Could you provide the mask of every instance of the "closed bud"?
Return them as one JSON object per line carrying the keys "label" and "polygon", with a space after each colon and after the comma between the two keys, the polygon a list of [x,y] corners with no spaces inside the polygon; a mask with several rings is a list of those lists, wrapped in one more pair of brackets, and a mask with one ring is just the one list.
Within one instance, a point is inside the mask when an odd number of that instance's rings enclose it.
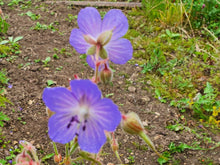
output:
{"label": "closed bud", "polygon": [[130,134],[139,134],[144,131],[144,128],[139,117],[136,113],[132,112],[131,112],[127,114],[122,116],[122,119],[121,126],[124,131]]}
{"label": "closed bud", "polygon": [[119,147],[118,143],[116,139],[112,139],[111,142],[111,147],[113,151],[114,152],[118,151]]}
{"label": "closed bud", "polygon": [[100,79],[102,83],[106,84],[112,81],[113,73],[111,69],[106,65],[108,64],[104,64],[105,66],[100,72]]}
{"label": "closed bud", "polygon": [[15,160],[17,164],[18,163],[28,162],[32,160],[31,156],[24,150],[23,149],[22,153],[17,155]]}
{"label": "closed bud", "polygon": [[69,157],[65,157],[64,160],[64,165],[71,165],[71,158]]}
{"label": "closed bud", "polygon": [[61,162],[62,158],[61,154],[57,154],[59,155],[55,155],[54,158],[54,162],[57,163]]}

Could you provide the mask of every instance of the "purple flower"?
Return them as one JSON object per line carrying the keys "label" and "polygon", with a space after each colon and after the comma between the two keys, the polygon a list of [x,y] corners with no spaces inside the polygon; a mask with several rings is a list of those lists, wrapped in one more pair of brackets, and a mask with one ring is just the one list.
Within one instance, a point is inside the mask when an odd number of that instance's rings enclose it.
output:
{"label": "purple flower", "polygon": [[[95,70],[95,66],[96,60],[95,59],[95,55],[88,55],[86,59],[87,62],[90,67],[94,70]],[[99,67],[99,71],[103,69],[104,67],[104,63],[102,63]],[[107,66],[109,66],[108,61],[106,61]],[[101,58],[98,59],[101,61]]]}
{"label": "purple flower", "polygon": [[8,83],[8,88],[12,88],[14,86],[12,84]]}
{"label": "purple flower", "polygon": [[77,52],[82,54],[86,53],[88,55],[94,55],[99,47],[100,49],[100,57],[104,59],[109,58],[113,63],[120,64],[124,64],[132,58],[133,50],[132,46],[129,40],[120,37],[125,35],[128,29],[128,22],[126,17],[121,10],[115,9],[110,10],[104,17],[103,21],[100,15],[96,8],[91,7],[87,7],[79,12],[77,21],[78,23],[79,29],[73,29],[70,36],[70,44],[75,48]]}
{"label": "purple flower", "polygon": [[104,130],[109,131],[114,131],[120,122],[121,120],[121,114],[117,107],[110,99],[104,98],[102,100],[101,92],[96,85],[89,80],[72,80],[70,83],[71,91],[63,87],[46,88],[43,93],[43,100],[47,107],[56,113],[49,119],[48,128],[49,126],[49,136],[54,142],[58,142],[64,144],[69,142],[74,139],[75,136],[78,136],[78,142],[81,149],[91,153],[98,153],[102,145],[106,142],[106,138]]}

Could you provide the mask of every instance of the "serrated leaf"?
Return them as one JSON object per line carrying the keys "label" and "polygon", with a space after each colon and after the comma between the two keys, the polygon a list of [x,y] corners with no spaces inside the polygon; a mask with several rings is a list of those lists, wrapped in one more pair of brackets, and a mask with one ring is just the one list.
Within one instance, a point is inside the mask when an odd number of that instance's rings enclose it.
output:
{"label": "serrated leaf", "polygon": [[54,153],[52,153],[50,154],[46,155],[40,160],[44,161],[48,159],[49,159],[54,156]]}
{"label": "serrated leaf", "polygon": [[50,86],[56,83],[52,80],[47,80],[47,85]]}
{"label": "serrated leaf", "polygon": [[0,42],[0,45],[3,45],[9,43],[9,41],[8,40],[4,40]]}
{"label": "serrated leaf", "polygon": [[22,37],[24,36],[19,36],[15,38],[13,42],[16,42],[24,38]]}

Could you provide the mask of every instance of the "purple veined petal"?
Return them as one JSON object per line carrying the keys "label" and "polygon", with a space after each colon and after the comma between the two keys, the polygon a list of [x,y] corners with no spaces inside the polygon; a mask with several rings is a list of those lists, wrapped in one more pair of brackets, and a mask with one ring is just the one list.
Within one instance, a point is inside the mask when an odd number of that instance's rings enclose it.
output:
{"label": "purple veined petal", "polygon": [[71,45],[75,48],[77,52],[81,54],[85,54],[87,51],[87,50],[91,45],[89,44],[84,40],[83,33],[81,30],[77,29],[73,29],[70,36],[69,41]]}
{"label": "purple veined petal", "polygon": [[95,70],[95,56],[93,55],[87,55],[87,56],[86,60],[89,66],[94,70]]}
{"label": "purple veined petal", "polygon": [[85,35],[90,34],[92,37],[97,38],[99,35],[101,31],[101,17],[97,9],[96,9],[92,7],[87,7],[85,8],[80,10],[79,15],[78,13],[78,18],[77,20],[79,28]]}
{"label": "purple veined petal", "polygon": [[71,113],[67,114],[61,113],[56,113],[58,114],[54,114],[49,120],[48,125],[49,129],[48,133],[50,138],[55,142],[61,143],[64,144],[70,142],[75,137],[77,129],[77,124],[79,124],[75,122],[71,122],[71,120],[74,115],[71,115]]}
{"label": "purple veined petal", "polygon": [[52,88],[45,88],[43,92],[43,96],[42,97],[45,104],[51,111],[63,113],[71,113],[78,104],[78,102],[77,98],[74,98],[74,97],[68,89],[63,87],[56,87]]}
{"label": "purple veined petal", "polygon": [[113,34],[111,40],[119,39],[120,38],[125,35],[128,29],[128,21],[126,17],[121,10],[116,9],[112,9],[105,15],[102,24],[102,32],[106,31],[107,30],[113,30]]}
{"label": "purple veined petal", "polygon": [[99,151],[106,141],[106,137],[102,128],[97,122],[92,120],[88,120],[84,128],[84,125],[81,125],[79,132],[78,142],[81,149],[88,152],[93,153],[98,153]]}
{"label": "purple veined petal", "polygon": [[113,41],[110,41],[105,47],[106,51],[107,49],[108,56],[111,61],[116,64],[124,64],[129,60],[131,59],[133,54],[133,50],[132,45],[129,40],[121,38],[121,39]]}
{"label": "purple veined petal", "polygon": [[120,123],[121,119],[121,114],[119,110],[118,109],[117,105],[116,105],[109,99],[105,98],[101,100],[98,103],[91,107],[91,118],[92,120],[96,120],[102,127],[104,130],[109,131],[115,131],[115,130]]}
{"label": "purple veined petal", "polygon": [[[87,62],[90,67],[94,70],[95,70],[95,55],[88,55],[86,59]],[[104,68],[104,64],[101,64],[99,67],[99,71]],[[100,58],[99,56],[99,60],[103,60]],[[109,67],[108,61],[107,64]]]}
{"label": "purple veined petal", "polygon": [[72,94],[78,98],[78,100],[82,99],[82,98],[86,99],[86,104],[87,102],[88,106],[93,104],[94,103],[95,103],[101,99],[101,92],[98,88],[96,84],[95,84],[89,80],[72,80],[70,83],[71,88],[72,92]]}

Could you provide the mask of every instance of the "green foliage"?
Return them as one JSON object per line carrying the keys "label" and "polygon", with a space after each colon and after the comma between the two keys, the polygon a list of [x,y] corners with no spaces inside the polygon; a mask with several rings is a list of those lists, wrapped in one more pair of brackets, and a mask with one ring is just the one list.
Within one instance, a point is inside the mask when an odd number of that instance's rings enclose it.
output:
{"label": "green foliage", "polygon": [[30,28],[33,30],[48,30],[49,29],[53,31],[54,32],[58,30],[58,29],[55,28],[53,24],[54,23],[50,23],[49,25],[39,23],[38,21],[35,26]]}
{"label": "green foliage", "polygon": [[52,80],[47,80],[47,85],[49,86],[51,86],[56,83]]}
{"label": "green foliage", "polygon": [[51,57],[46,57],[44,61],[43,59],[42,61],[44,64],[44,66],[48,66],[48,64],[51,60]]}
{"label": "green foliage", "polygon": [[2,89],[3,85],[8,84],[9,79],[7,78],[5,69],[2,69],[0,72],[0,86]]}
{"label": "green foliage", "polygon": [[3,48],[1,49],[0,50],[0,52],[4,54],[0,55],[0,57],[7,57],[9,52],[11,55],[12,53],[17,54],[21,53],[20,52],[19,50],[20,46],[18,42],[19,40],[23,39],[23,36],[20,36],[16,37],[9,37],[7,38],[9,39],[0,41],[0,48]]}
{"label": "green foliage", "polygon": [[172,154],[179,153],[183,152],[185,149],[198,150],[203,150],[202,148],[198,146],[198,144],[193,145],[195,146],[191,146],[181,142],[177,147],[175,144],[176,143],[171,142],[168,147],[168,151],[163,152],[162,156],[163,155],[165,158],[169,158],[167,160],[162,158],[163,157],[158,158],[157,160],[160,165],[164,165],[162,164],[169,162],[167,161],[171,160],[172,156]]}
{"label": "green foliage", "polygon": [[9,26],[9,25],[4,18],[0,16],[0,34],[3,33],[1,34],[6,34],[8,30]]}
{"label": "green foliage", "polygon": [[190,19],[192,26],[196,28],[200,28],[204,25],[208,27],[216,36],[220,36],[220,4],[218,0],[184,0],[187,10],[190,14]]}
{"label": "green foliage", "polygon": [[32,13],[33,12],[29,11],[24,14],[28,16],[33,20],[38,20],[40,17],[40,15]]}
{"label": "green foliage", "polygon": [[50,153],[52,154],[48,154],[44,156],[41,160],[43,162],[44,162],[49,159],[53,157],[54,155],[54,153]]}
{"label": "green foliage", "polygon": [[217,110],[220,106],[220,101],[218,101],[216,100],[217,94],[214,90],[210,83],[208,82],[207,81],[206,86],[204,89],[204,94],[199,93],[193,98],[185,98],[178,101],[176,102],[178,103],[172,102],[171,103],[172,105],[176,105],[178,107],[183,109],[184,107],[194,111],[195,114],[198,118],[208,120],[209,116],[212,115],[213,109],[213,107],[217,107]]}
{"label": "green foliage", "polygon": [[11,0],[8,4],[8,6],[13,7],[14,6],[18,6],[18,4],[20,8],[24,9],[31,5],[31,0]]}
{"label": "green foliage", "polygon": [[4,125],[4,121],[9,121],[10,120],[7,115],[6,115],[2,112],[0,112],[0,126],[3,127]]}
{"label": "green foliage", "polygon": [[71,14],[68,14],[68,18],[65,18],[66,21],[71,22],[75,19],[77,19],[77,15],[72,16],[74,15]]}

